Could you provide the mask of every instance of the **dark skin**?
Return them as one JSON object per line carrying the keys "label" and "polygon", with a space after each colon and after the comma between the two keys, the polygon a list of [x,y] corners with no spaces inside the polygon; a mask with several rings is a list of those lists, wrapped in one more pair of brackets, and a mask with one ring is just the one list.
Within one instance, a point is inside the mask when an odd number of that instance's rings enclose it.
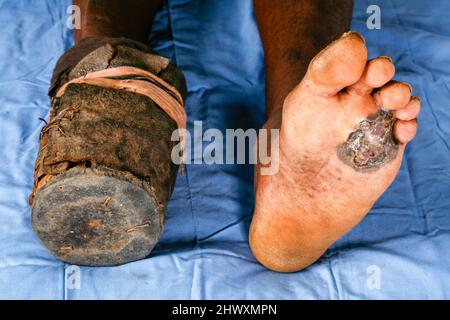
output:
{"label": "dark skin", "polygon": [[[266,77],[267,117],[271,117],[273,112],[281,109],[284,99],[294,86],[300,82],[306,71],[310,60],[322,49],[332,41],[348,30],[352,14],[353,0],[279,0],[275,2],[271,0],[254,0],[254,9],[265,52]],[[74,4],[79,6],[81,10],[81,30],[75,30],[75,43],[86,37],[96,36],[115,37],[125,37],[146,43],[155,14],[163,4],[163,0],[73,0]]]}
{"label": "dark skin", "polygon": [[267,100],[266,104],[267,116],[271,116],[272,112],[280,109],[286,96],[301,80],[305,74],[310,60],[327,45],[348,30],[352,15],[353,0],[284,0],[275,2],[271,0],[254,0],[254,8],[260,34],[264,46],[266,74],[266,94]]}
{"label": "dark skin", "polygon": [[73,4],[79,6],[81,10],[81,29],[74,32],[75,40],[77,44],[81,39],[94,36],[103,37],[123,37],[147,43],[148,37],[155,14],[163,6],[163,0],[73,0]]}

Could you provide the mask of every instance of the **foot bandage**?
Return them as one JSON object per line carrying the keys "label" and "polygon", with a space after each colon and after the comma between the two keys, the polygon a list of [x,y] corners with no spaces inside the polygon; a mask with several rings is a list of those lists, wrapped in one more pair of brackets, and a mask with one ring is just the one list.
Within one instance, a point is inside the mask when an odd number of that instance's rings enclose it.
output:
{"label": "foot bandage", "polygon": [[177,143],[171,140],[172,133],[179,128],[181,147],[184,141],[183,135],[186,124],[186,113],[183,107],[183,98],[186,92],[185,81],[181,72],[168,59],[152,53],[142,44],[124,38],[89,38],[82,41],[62,56],[55,69],[50,90],[51,106],[49,121],[42,130],[39,151],[35,165],[35,182],[30,201],[32,208],[32,225],[40,240],[53,255],[71,264],[95,266],[116,265],[147,257],[161,236],[164,225],[166,206],[172,192],[179,167],[171,160],[171,151]]}

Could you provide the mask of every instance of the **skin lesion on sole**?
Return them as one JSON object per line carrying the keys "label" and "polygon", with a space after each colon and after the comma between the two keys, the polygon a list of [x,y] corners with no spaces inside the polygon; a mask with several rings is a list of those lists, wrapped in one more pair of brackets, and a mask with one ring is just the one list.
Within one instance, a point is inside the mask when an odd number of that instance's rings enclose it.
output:
{"label": "skin lesion on sole", "polygon": [[391,111],[381,109],[373,119],[368,119],[361,121],[358,125],[356,130],[350,134],[346,142],[341,144],[337,148],[337,154],[339,159],[344,163],[350,166],[360,172],[372,172],[379,169],[396,158],[398,153],[398,144],[395,139],[393,133],[393,127],[395,122],[395,118]]}

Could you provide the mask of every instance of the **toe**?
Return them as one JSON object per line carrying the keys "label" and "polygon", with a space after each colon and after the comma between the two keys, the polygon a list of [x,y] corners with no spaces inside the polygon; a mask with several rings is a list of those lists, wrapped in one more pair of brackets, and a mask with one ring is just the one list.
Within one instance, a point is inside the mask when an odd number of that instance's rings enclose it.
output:
{"label": "toe", "polygon": [[394,134],[399,143],[404,144],[405,144],[411,141],[414,137],[416,135],[418,123],[416,118],[412,120],[406,121],[401,120],[397,120],[394,126]]}
{"label": "toe", "polygon": [[406,107],[401,109],[395,110],[394,114],[397,119],[406,121],[411,120],[417,118],[420,111],[420,98],[417,96],[413,96],[410,100]]}
{"label": "toe", "polygon": [[378,105],[383,108],[390,110],[395,110],[403,108],[407,105],[411,98],[411,93],[412,89],[410,85],[403,82],[391,81],[376,92],[375,91],[374,97]]}
{"label": "toe", "polygon": [[367,62],[367,49],[363,37],[359,34],[355,32],[350,32],[345,34],[339,39],[323,50],[311,61],[307,74],[305,78],[310,88],[318,93],[329,95],[336,94],[344,88],[357,82],[363,73]]}
{"label": "toe", "polygon": [[394,77],[395,71],[395,67],[392,61],[389,57],[383,56],[372,60],[368,62],[363,74],[358,82],[348,88],[349,93],[362,94],[367,94],[371,92],[374,88],[380,88],[388,82]]}

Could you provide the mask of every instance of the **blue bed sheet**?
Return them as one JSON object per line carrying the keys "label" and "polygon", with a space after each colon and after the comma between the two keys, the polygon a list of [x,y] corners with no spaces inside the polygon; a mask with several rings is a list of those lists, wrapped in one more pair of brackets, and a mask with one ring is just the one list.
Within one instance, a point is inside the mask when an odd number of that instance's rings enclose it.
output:
{"label": "blue bed sheet", "polygon": [[[27,198],[32,188],[34,160],[37,152],[39,134],[49,110],[47,90],[53,68],[59,56],[73,45],[71,31],[66,27],[68,0],[0,0],[0,133],[0,298],[43,299],[375,299],[450,298],[450,34],[450,1],[400,0],[356,0],[352,28],[366,36],[370,56],[390,55],[397,66],[397,79],[413,83],[415,94],[421,96],[423,109],[419,118],[420,126],[417,138],[408,146],[399,175],[362,223],[332,246],[316,264],[299,273],[280,274],[269,271],[257,263],[249,248],[247,239],[253,204],[252,167],[244,165],[187,165],[185,175],[178,177],[175,190],[169,205],[165,230],[159,245],[149,258],[117,267],[97,268],[70,266],[55,259],[44,249],[32,231]],[[253,15],[252,0],[170,0],[158,14],[149,42],[161,53],[172,58],[185,73],[189,89],[186,105],[189,130],[195,120],[202,120],[205,128],[259,128],[264,121],[264,84],[263,53]],[[381,30],[366,29],[367,7],[375,4],[381,8]]]}

